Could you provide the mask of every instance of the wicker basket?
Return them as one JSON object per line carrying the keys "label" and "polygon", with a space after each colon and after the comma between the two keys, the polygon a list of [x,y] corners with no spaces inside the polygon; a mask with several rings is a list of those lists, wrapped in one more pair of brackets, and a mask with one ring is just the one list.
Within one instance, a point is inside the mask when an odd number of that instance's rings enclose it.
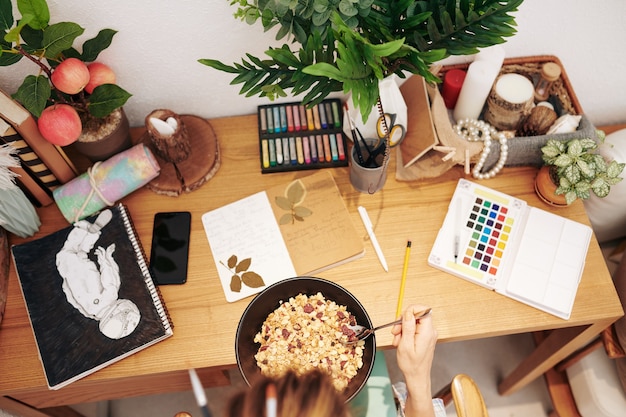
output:
{"label": "wicker basket", "polygon": [[[550,85],[550,97],[548,101],[553,105],[558,116],[565,114],[581,115],[582,119],[578,128],[575,132],[550,135],[515,137],[508,141],[509,149],[509,154],[506,165],[510,166],[523,165],[543,165],[540,148],[550,139],[565,141],[577,138],[590,138],[597,140],[596,129],[584,114],[580,104],[572,87],[564,67],[557,57],[549,55],[505,59],[500,74],[517,73],[526,76],[535,83],[540,76],[542,65],[548,62],[553,62],[561,67],[561,77]],[[494,142],[489,156],[485,164],[485,169],[488,169],[496,163],[499,155],[499,143]],[[469,63],[446,66],[442,67],[438,74],[442,79],[446,72],[452,69],[460,69],[467,70]]]}

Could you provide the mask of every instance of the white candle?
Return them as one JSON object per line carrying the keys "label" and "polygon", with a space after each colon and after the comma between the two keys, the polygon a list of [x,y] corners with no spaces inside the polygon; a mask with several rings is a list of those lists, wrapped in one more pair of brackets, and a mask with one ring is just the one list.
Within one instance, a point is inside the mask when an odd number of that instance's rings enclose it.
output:
{"label": "white candle", "polygon": [[492,63],[499,70],[502,66],[505,56],[505,52],[504,48],[500,45],[495,45],[485,48],[479,50],[479,53],[475,55],[474,61],[487,61]]}
{"label": "white candle", "polygon": [[529,79],[522,75],[514,73],[501,75],[495,85],[495,91],[499,97],[512,104],[519,104],[527,102],[534,97],[534,87],[532,83]]}
{"label": "white candle", "polygon": [[454,110],[453,117],[457,121],[467,118],[472,119],[478,119],[487,98],[501,67],[499,67],[490,61],[477,60],[471,63],[469,67]]}

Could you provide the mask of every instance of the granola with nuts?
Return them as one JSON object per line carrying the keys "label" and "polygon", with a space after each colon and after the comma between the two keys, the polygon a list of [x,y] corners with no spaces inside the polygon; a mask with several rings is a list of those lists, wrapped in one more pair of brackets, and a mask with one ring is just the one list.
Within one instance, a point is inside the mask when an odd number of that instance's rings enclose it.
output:
{"label": "granola with nuts", "polygon": [[290,370],[300,374],[317,368],[329,372],[338,391],[343,391],[354,376],[363,365],[364,342],[362,341],[355,345],[346,345],[346,342],[354,338],[354,331],[347,326],[356,324],[355,317],[348,311],[346,306],[338,305],[335,301],[326,300],[323,294],[319,293],[310,296],[299,294],[285,302],[281,302],[279,307],[267,316],[260,331],[253,340],[261,345],[255,357],[257,364],[265,376],[278,377]]}

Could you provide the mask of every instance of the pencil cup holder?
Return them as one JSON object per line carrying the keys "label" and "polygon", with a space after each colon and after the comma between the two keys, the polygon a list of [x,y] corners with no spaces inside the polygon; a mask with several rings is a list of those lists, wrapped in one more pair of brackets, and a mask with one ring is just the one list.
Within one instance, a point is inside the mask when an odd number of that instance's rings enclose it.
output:
{"label": "pencil cup holder", "polygon": [[[350,181],[354,188],[359,192],[372,194],[383,188],[387,178],[387,167],[383,165],[383,157],[384,152],[381,152],[374,158],[376,163],[371,165],[374,167],[366,167],[361,165],[358,161],[358,154],[355,146],[353,146],[350,155]],[[362,141],[360,147],[363,158],[366,162],[370,154],[366,148],[373,149],[378,141],[370,138],[364,140],[368,147],[365,147]]]}

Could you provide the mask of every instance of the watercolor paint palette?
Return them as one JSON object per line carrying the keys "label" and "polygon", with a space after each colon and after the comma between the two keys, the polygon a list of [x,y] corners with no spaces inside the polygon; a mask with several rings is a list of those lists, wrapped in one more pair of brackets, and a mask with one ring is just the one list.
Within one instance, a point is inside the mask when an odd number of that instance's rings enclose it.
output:
{"label": "watercolor paint palette", "polygon": [[428,260],[429,265],[470,281],[564,319],[569,319],[574,302],[592,232],[590,227],[543,210],[528,206],[525,201],[464,179],[460,179],[453,195],[443,224],[439,231]]}
{"label": "watercolor paint palette", "polygon": [[343,120],[342,105],[340,99],[328,99],[310,108],[299,102],[267,105],[258,106],[258,117],[261,172],[266,173],[348,166],[347,142],[342,128]]}

